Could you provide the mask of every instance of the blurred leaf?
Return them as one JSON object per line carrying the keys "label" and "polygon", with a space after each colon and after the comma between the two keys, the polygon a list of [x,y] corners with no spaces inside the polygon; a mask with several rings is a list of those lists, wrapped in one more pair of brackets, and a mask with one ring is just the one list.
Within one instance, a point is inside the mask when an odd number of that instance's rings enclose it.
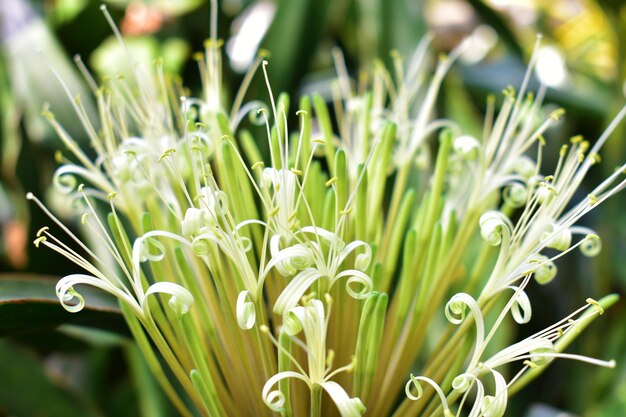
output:
{"label": "blurred leaf", "polygon": [[13,334],[55,327],[61,324],[70,323],[86,325],[127,335],[128,331],[116,301],[113,297],[92,287],[83,287],[78,290],[84,296],[86,305],[81,312],[72,314],[63,309],[55,295],[55,287],[57,280],[52,278],[21,274],[0,274],[0,337]]}
{"label": "blurred leaf", "polygon": [[[61,143],[48,124],[40,115],[45,102],[55,114],[56,118],[65,129],[80,142],[84,143],[84,129],[70,103],[75,95],[80,95],[87,114],[92,121],[97,113],[90,94],[77,70],[42,19],[34,11],[26,0],[14,0],[10,2],[0,2],[0,41],[5,58],[12,95],[21,117],[23,113],[28,138],[35,141],[49,141],[57,148]],[[68,97],[61,82],[56,79],[54,72],[62,79],[72,98]]]}
{"label": "blurred leaf", "polygon": [[0,340],[0,398],[0,403],[3,411],[7,411],[9,415],[22,416],[53,417],[82,416],[86,417],[99,415],[65,390],[58,386],[45,374],[40,362],[26,351],[11,343],[7,340]]}
{"label": "blurred leaf", "polygon": [[469,95],[457,73],[450,73],[446,79],[444,92],[445,104],[445,114],[452,120],[456,122],[464,133],[480,139],[482,135],[483,127],[483,121],[481,115],[476,111],[476,107],[473,104]]}
{"label": "blurred leaf", "polygon": [[538,404],[532,406],[526,415],[526,417],[576,417],[571,414],[565,412],[542,404]]}
{"label": "blurred leaf", "polygon": [[[523,61],[509,56],[498,61],[461,67],[466,88],[478,93],[487,94],[500,91],[512,85],[517,87],[521,84],[527,69]],[[611,111],[606,104],[613,101],[612,94],[609,89],[603,89],[596,85],[585,86],[574,89],[570,87],[561,89],[551,88],[547,90],[545,102],[552,102],[567,109],[567,114],[584,120],[598,122],[603,121],[607,116],[607,112]],[[540,85],[534,75],[529,82],[528,91],[537,91]]]}
{"label": "blurred leaf", "polygon": [[[379,35],[381,38],[378,51],[378,57],[387,59],[389,52],[393,49],[397,49],[403,55],[409,57],[415,49],[427,30],[427,26],[424,17],[425,0],[404,0],[401,2],[391,2],[383,0],[379,0],[381,9],[381,16],[375,17],[382,21],[382,33]],[[391,64],[390,59],[386,63]]]}
{"label": "blurred leaf", "polygon": [[139,399],[139,406],[142,416],[147,417],[163,417],[172,415],[172,408],[169,402],[153,376],[139,348],[134,344],[127,344],[124,350],[129,366],[130,372],[137,398]]}
{"label": "blurred leaf", "polygon": [[[189,12],[203,4],[207,0],[152,0],[154,1],[145,2],[151,7],[153,7],[161,12],[173,17]],[[134,3],[139,3],[134,0],[106,0],[107,4],[117,7],[127,7]]]}
{"label": "blurred leaf", "polygon": [[55,0],[55,7],[51,8],[50,12],[47,17],[47,18],[51,20],[56,24],[62,24],[65,22],[70,21],[77,17],[78,14],[87,6],[88,0]]}
{"label": "blurred leaf", "polygon": [[[269,50],[271,54],[269,61],[268,71],[274,92],[292,92],[298,85],[302,77],[306,72],[311,58],[321,36],[326,22],[329,0],[301,0],[297,1],[283,0],[278,2],[278,6],[275,17],[262,44],[263,48]],[[265,85],[258,84],[260,88],[256,93],[256,97],[266,97]]]}
{"label": "blurred leaf", "polygon": [[523,57],[523,50],[518,41],[515,35],[511,29],[512,25],[506,22],[504,18],[481,0],[467,0],[469,4],[473,7],[476,12],[484,22],[491,26],[498,34],[499,38],[503,41],[509,51],[519,57]]}
{"label": "blurred leaf", "polygon": [[149,36],[125,37],[125,43],[126,49],[121,45],[114,36],[109,36],[92,54],[90,60],[91,65],[101,77],[115,76],[120,74],[128,78],[132,77],[131,65],[139,64],[148,69],[153,68],[156,59],[162,58],[165,72],[178,73],[189,53],[189,46],[180,38],[171,38],[161,44],[156,38]]}

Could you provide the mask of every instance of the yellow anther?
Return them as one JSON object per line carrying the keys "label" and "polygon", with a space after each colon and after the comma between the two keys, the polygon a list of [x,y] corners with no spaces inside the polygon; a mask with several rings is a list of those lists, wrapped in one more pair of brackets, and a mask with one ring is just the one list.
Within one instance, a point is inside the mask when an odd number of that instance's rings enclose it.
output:
{"label": "yellow anther", "polygon": [[46,241],[47,240],[46,236],[42,236],[38,238],[33,242],[36,247],[39,248],[40,244]]}
{"label": "yellow anther", "polygon": [[47,110],[43,110],[41,113],[41,116],[49,120],[50,121],[54,121],[55,119],[55,117],[53,113]]}
{"label": "yellow anther", "polygon": [[570,141],[572,144],[576,144],[581,143],[584,139],[582,135],[578,135],[571,138]]}
{"label": "yellow anther", "polygon": [[269,218],[274,217],[280,211],[280,207],[278,206],[277,206],[269,212],[268,215]]}
{"label": "yellow anther", "polygon": [[263,58],[267,58],[271,57],[271,52],[268,50],[264,48],[260,48],[257,53],[258,57]]}
{"label": "yellow anther", "polygon": [[503,95],[504,95],[508,98],[509,98],[513,99],[515,96],[515,88],[512,86],[510,85],[502,91]]}
{"label": "yellow anther", "polygon": [[251,166],[252,171],[258,168],[262,168],[264,167],[264,163],[263,161],[259,161],[255,163]]}
{"label": "yellow anther", "polygon": [[604,312],[604,310],[599,303],[599,302],[594,299],[590,298],[587,298],[586,301],[589,304],[595,307],[599,314],[602,315]]}
{"label": "yellow anther", "polygon": [[325,144],[325,140],[321,138],[315,138],[317,139],[312,139],[311,142],[317,144],[323,145]]}
{"label": "yellow anther", "polygon": [[532,369],[536,368],[538,365],[533,362],[529,360],[526,360],[522,363]]}
{"label": "yellow anther", "polygon": [[560,150],[560,156],[565,156],[568,150],[568,145],[564,145],[566,144],[562,145],[561,149]]}
{"label": "yellow anther", "polygon": [[167,148],[159,158],[159,162],[161,161],[165,158],[170,156],[171,154],[176,152],[177,151],[173,148],[169,148],[168,150]]}
{"label": "yellow anther", "polygon": [[81,224],[85,225],[87,222],[88,216],[89,218],[89,213],[84,213],[81,217]]}
{"label": "yellow anther", "polygon": [[298,176],[300,176],[304,173],[300,170],[295,168],[291,168],[290,171],[294,174]]}
{"label": "yellow anther", "polygon": [[77,187],[78,192],[83,192],[85,186],[82,182],[78,187],[78,189]]}
{"label": "yellow anther", "polygon": [[214,48],[220,48],[223,44],[223,39],[215,39],[217,40],[210,39],[206,39],[204,42],[204,44],[205,48],[209,49]]}
{"label": "yellow anther", "polygon": [[328,187],[329,187],[336,182],[338,178],[335,176],[326,181],[325,186]]}
{"label": "yellow anther", "polygon": [[591,194],[588,194],[588,197],[590,201],[590,204],[593,205],[597,204],[599,200],[598,199],[597,197]]}
{"label": "yellow anther", "polygon": [[585,140],[581,142],[580,143],[579,147],[582,152],[586,152],[589,148],[590,145],[588,141]]}
{"label": "yellow anther", "polygon": [[58,164],[62,163],[63,157],[63,155],[61,151],[57,150],[56,152],[55,150],[54,156],[55,162],[60,163]]}
{"label": "yellow anther", "polygon": [[601,158],[599,154],[595,153],[591,153],[590,155],[589,153],[589,157],[593,164],[596,164],[601,162]]}
{"label": "yellow anther", "polygon": [[561,108],[559,108],[551,113],[549,117],[553,120],[558,121],[562,115],[563,116],[565,114],[565,110]]}
{"label": "yellow anther", "polygon": [[37,237],[41,237],[43,234],[49,230],[49,227],[45,226],[44,226],[37,231],[36,235]]}

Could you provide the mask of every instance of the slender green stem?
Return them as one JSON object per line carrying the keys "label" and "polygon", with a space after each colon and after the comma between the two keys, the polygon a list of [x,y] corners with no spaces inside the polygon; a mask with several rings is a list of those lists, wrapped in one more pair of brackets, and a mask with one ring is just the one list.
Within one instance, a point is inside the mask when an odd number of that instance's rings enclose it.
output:
{"label": "slender green stem", "polygon": [[310,411],[310,417],[321,417],[322,413],[321,412],[322,406],[321,408],[322,398],[322,388],[319,384],[314,384],[310,391],[311,404]]}

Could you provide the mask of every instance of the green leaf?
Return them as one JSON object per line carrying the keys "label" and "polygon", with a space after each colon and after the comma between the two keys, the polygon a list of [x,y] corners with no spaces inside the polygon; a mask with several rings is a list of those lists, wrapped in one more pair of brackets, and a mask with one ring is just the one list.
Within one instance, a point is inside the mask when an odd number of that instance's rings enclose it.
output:
{"label": "green leaf", "polygon": [[50,417],[83,416],[88,417],[100,414],[90,409],[85,403],[74,397],[71,393],[57,385],[46,375],[39,361],[26,350],[7,340],[0,340],[0,398],[0,404],[2,404],[2,412],[8,411],[8,415]]}
{"label": "green leaf", "polygon": [[63,309],[56,297],[55,291],[56,279],[42,276],[21,274],[0,274],[0,337],[15,334],[57,327],[62,324],[71,323],[89,326],[124,334],[128,334],[127,328],[118,305],[114,297],[94,288],[86,287],[81,288],[80,292],[85,298],[85,308],[79,313],[70,313]]}
{"label": "green leaf", "polygon": [[[272,87],[276,95],[281,92],[293,92],[300,83],[302,76],[306,71],[314,51],[323,33],[329,5],[329,0],[316,1],[310,0],[293,1],[289,0],[278,1],[278,6],[275,17],[262,44],[264,48],[270,51],[268,71]],[[264,85],[260,83],[257,97],[267,97]]]}

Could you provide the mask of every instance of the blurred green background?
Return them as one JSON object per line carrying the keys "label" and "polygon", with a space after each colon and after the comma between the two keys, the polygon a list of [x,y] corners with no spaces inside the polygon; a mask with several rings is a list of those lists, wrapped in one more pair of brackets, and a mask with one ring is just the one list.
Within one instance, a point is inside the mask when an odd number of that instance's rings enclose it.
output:
{"label": "blurred green background", "polygon": [[[0,337],[0,416],[175,416],[150,378],[126,331],[115,302],[95,292],[88,295],[89,309],[74,317],[60,307],[54,296],[54,279],[76,270],[53,252],[35,249],[31,243],[38,228],[49,223],[42,213],[26,203],[25,193],[32,190],[62,215],[68,209],[47,190],[55,167],[54,154],[61,144],[40,116],[41,109],[50,107],[67,130],[80,140],[82,131],[62,89],[44,62],[57,70],[73,92],[80,92],[88,112],[95,114],[89,84],[84,82],[72,57],[78,54],[96,78],[118,73],[123,52],[115,41],[96,0],[0,0]],[[565,107],[568,117],[549,133],[547,154],[556,155],[561,143],[577,133],[593,141],[624,103],[626,72],[626,5],[622,1],[556,0],[549,2],[533,0],[222,0],[219,5],[219,36],[225,40],[224,71],[226,90],[234,94],[248,65],[261,47],[271,52],[269,74],[275,92],[288,91],[294,98],[315,91],[328,95],[335,75],[331,50],[338,46],[343,51],[350,74],[356,76],[381,61],[390,66],[392,49],[407,57],[427,31],[434,35],[433,51],[448,51],[472,33],[482,41],[465,54],[447,77],[438,105],[439,113],[458,121],[470,134],[481,128],[486,96],[510,85],[519,86],[537,33],[544,35],[534,86],[540,80],[549,85],[547,105]],[[609,417],[626,415],[626,306],[621,302],[593,325],[570,351],[618,361],[616,370],[605,370],[582,364],[557,360],[541,379],[514,397],[507,416],[544,417],[572,415]],[[181,76],[192,92],[201,89],[193,52],[202,50],[203,41],[209,37],[210,6],[207,0],[105,1],[120,28],[134,58],[148,63],[161,56],[168,71]],[[603,237],[603,253],[592,261],[570,255],[559,265],[559,278],[549,285],[528,290],[534,307],[534,320],[515,337],[523,337],[559,319],[591,297],[597,298],[609,292],[626,293],[626,222],[623,193],[583,220]],[[626,126],[621,126],[611,139],[581,196],[626,159]],[[267,98],[264,85],[256,78],[246,98]]]}

